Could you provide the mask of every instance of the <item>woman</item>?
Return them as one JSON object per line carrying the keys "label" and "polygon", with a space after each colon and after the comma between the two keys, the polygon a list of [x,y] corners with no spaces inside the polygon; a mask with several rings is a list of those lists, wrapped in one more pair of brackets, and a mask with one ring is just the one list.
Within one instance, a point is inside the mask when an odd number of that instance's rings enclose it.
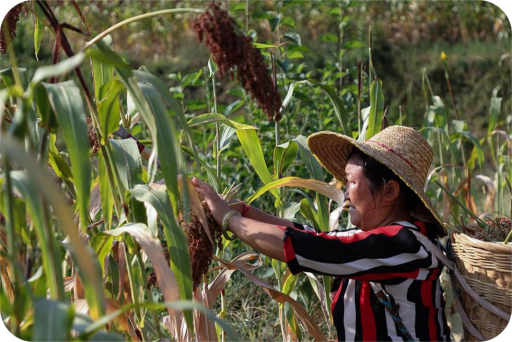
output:
{"label": "woman", "polygon": [[433,243],[437,237],[446,235],[439,218],[423,190],[433,153],[426,140],[412,128],[392,125],[366,142],[359,142],[349,137],[331,132],[314,133],[307,141],[310,149],[324,167],[346,186],[345,196],[349,204],[350,219],[357,229],[321,233],[310,227],[272,216],[243,204],[232,210],[209,185],[193,178],[197,191],[204,196],[217,222],[255,250],[275,259],[286,262],[293,274],[304,271],[335,276],[337,287],[331,310],[340,341],[362,341],[417,340],[426,341],[449,340],[450,333],[444,313],[444,301],[439,279],[443,266],[417,239],[413,231],[426,235]]}

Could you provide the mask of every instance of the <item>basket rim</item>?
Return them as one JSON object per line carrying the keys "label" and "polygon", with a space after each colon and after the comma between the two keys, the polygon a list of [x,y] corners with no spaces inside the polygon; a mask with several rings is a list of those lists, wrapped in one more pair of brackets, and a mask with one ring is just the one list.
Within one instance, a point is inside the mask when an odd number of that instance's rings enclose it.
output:
{"label": "basket rim", "polygon": [[492,252],[512,254],[512,244],[501,244],[493,242],[487,242],[476,239],[469,236],[463,233],[452,232],[451,236],[453,243],[459,243],[469,245],[478,248],[484,249]]}

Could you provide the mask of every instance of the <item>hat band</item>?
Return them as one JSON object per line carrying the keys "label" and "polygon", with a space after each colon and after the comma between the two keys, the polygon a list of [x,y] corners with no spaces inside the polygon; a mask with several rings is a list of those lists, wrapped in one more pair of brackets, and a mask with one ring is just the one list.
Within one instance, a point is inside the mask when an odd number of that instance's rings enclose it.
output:
{"label": "hat band", "polygon": [[403,156],[398,152],[393,149],[389,147],[384,144],[380,143],[376,141],[368,140],[367,143],[374,143],[384,148],[388,151],[393,153],[403,160],[404,161],[410,166],[414,169],[413,170],[417,172],[417,169],[413,166],[414,165],[410,162]]}

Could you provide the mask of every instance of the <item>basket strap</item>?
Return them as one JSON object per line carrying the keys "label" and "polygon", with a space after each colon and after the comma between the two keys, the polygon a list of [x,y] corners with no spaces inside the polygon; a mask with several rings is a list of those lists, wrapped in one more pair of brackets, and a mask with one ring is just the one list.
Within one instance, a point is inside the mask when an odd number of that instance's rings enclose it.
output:
{"label": "basket strap", "polygon": [[420,242],[425,246],[426,250],[430,252],[452,272],[458,280],[466,292],[478,303],[483,306],[488,310],[492,312],[498,316],[510,322],[511,315],[505,312],[494,305],[482,297],[471,288],[453,262],[448,259],[440,249],[436,246],[424,235],[416,231],[411,230],[415,235],[419,242]]}
{"label": "basket strap", "polygon": [[457,309],[458,312],[461,318],[463,324],[468,330],[476,339],[480,341],[484,341],[485,340],[478,330],[477,329],[470,320],[467,315],[462,305],[461,300],[455,286],[453,277],[449,277],[451,278],[451,284],[453,289],[454,299]]}

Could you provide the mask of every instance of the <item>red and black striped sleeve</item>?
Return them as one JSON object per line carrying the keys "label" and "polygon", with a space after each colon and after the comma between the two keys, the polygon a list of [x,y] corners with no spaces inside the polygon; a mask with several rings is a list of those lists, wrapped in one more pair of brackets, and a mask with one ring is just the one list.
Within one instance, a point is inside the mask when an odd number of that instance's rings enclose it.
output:
{"label": "red and black striped sleeve", "polygon": [[437,263],[433,266],[434,258],[425,249],[408,228],[400,225],[381,227],[367,232],[362,232],[348,236],[340,236],[340,234],[329,234],[289,227],[285,228],[284,243],[285,259],[292,273],[296,274],[303,271],[361,280],[380,281],[398,278],[407,278],[420,279],[427,274],[419,270],[437,266]]}

